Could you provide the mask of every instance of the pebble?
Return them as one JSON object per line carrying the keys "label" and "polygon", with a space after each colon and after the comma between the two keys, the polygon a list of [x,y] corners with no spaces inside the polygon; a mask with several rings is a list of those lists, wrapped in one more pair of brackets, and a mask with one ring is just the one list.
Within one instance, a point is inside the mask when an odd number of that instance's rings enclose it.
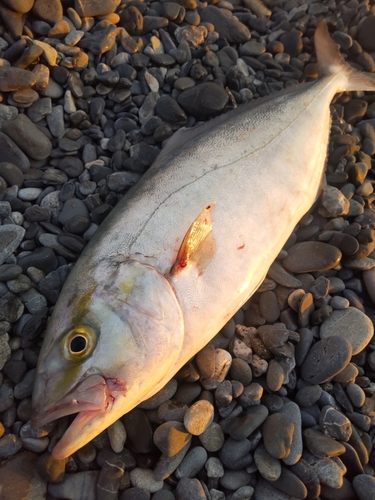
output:
{"label": "pebble", "polygon": [[36,160],[45,160],[51,153],[52,149],[52,145],[50,141],[35,125],[26,115],[20,114],[14,119],[3,124],[2,129],[27,155]]}
{"label": "pebble", "polygon": [[290,454],[292,445],[294,430],[294,424],[289,416],[279,413],[269,415],[262,428],[263,434],[264,446],[270,455],[275,458],[278,459],[286,458]]}
{"label": "pebble", "polygon": [[190,434],[198,436],[204,432],[213,420],[214,414],[214,409],[213,405],[209,401],[202,400],[195,403],[186,411],[183,422],[186,429]]}
{"label": "pebble", "polygon": [[207,452],[202,446],[196,446],[189,451],[175,471],[175,475],[177,479],[182,479],[180,478],[187,477],[192,478],[203,468],[206,462],[208,457]]}
{"label": "pebble", "polygon": [[303,430],[303,435],[305,439],[306,445],[310,452],[319,457],[326,458],[335,457],[345,452],[345,447],[340,443],[335,440],[331,437],[325,435],[317,430],[311,428]]}
{"label": "pebble", "polygon": [[307,355],[301,368],[301,374],[304,380],[311,384],[321,384],[331,379],[347,366],[352,355],[352,347],[349,341],[344,338],[336,336],[330,336],[315,343]]}
{"label": "pebble", "polygon": [[241,440],[249,436],[265,421],[268,416],[268,410],[265,406],[260,404],[261,405],[255,405],[249,408],[242,414],[234,419],[233,420],[229,428],[229,432],[230,436],[234,439]]}
{"label": "pebble", "polygon": [[352,431],[351,423],[347,417],[342,413],[334,408],[330,406],[324,406],[321,410],[319,418],[319,423],[321,428],[326,435],[329,435],[333,438],[342,441],[349,441]]}
{"label": "pebble", "polygon": [[355,355],[362,351],[370,341],[374,332],[374,327],[372,321],[361,311],[353,307],[349,307],[344,310],[339,310],[333,311],[329,318],[322,323],[320,330],[320,335],[321,339],[326,339],[333,336],[340,336],[348,340],[352,347],[352,354]]}
{"label": "pebble", "polygon": [[63,482],[56,484],[50,484],[47,491],[52,495],[58,498],[62,498],[72,500],[79,500],[83,497],[90,498],[95,498],[96,494],[96,486],[99,476],[99,471],[85,471],[81,472],[77,472],[73,474],[65,474]]}
{"label": "pebble", "polygon": [[306,273],[314,271],[322,271],[330,269],[338,264],[341,258],[341,253],[337,248],[322,242],[312,241],[298,243],[289,248],[287,257],[282,261],[283,265],[287,271],[295,273]]}
{"label": "pebble", "polygon": [[3,466],[0,471],[1,497],[4,500],[12,500],[16,498],[34,499],[41,498],[45,498],[47,493],[47,482],[39,476],[36,469],[37,455],[29,451],[22,451],[11,460],[3,462]]}
{"label": "pebble", "polygon": [[358,474],[353,480],[353,488],[356,494],[359,498],[361,500],[369,499],[375,495],[375,478],[369,475],[363,474]]}
{"label": "pebble", "polygon": [[151,493],[155,493],[157,491],[161,490],[164,484],[163,480],[155,480],[153,474],[152,470],[146,469],[135,468],[130,471],[130,481],[133,486],[141,488]]}
{"label": "pebble", "polygon": [[218,115],[224,108],[228,101],[228,94],[224,89],[215,83],[207,82],[187,90],[178,96],[178,102],[181,107],[186,113],[190,114],[199,119],[205,119]]}
{"label": "pebble", "polygon": [[193,499],[200,500],[206,500],[207,498],[204,490],[202,485],[198,479],[181,478],[177,485],[176,492],[176,496],[177,500],[189,500]]}
{"label": "pebble", "polygon": [[155,444],[160,450],[164,454],[169,457],[172,457],[182,450],[191,441],[191,436],[182,423],[170,421],[159,426],[154,432],[153,439]]}
{"label": "pebble", "polygon": [[[49,429],[51,434],[29,435],[23,425],[30,417],[30,397],[40,335],[44,328],[49,305],[54,304],[72,263],[114,205],[152,163],[162,143],[181,125],[188,127],[219,114],[236,103],[263,96],[316,71],[310,40],[310,16],[336,15],[333,8],[319,3],[270,6],[250,0],[235,6],[225,1],[197,9],[195,0],[162,3],[122,5],[116,0],[74,0],[69,7],[59,0],[32,1],[5,0],[0,8],[4,23],[0,39],[0,89],[3,101],[0,105],[0,218],[0,368],[0,409],[4,423],[0,437],[14,454],[0,472],[27,453],[20,446],[42,453],[56,438],[64,421]],[[39,499],[47,495],[56,498],[140,499],[206,498],[235,500],[253,498],[303,498],[308,490],[310,498],[353,498],[355,481],[363,476],[372,480],[371,432],[374,409],[372,379],[372,307],[360,287],[362,274],[370,297],[375,302],[373,239],[371,157],[374,151],[373,104],[358,93],[353,101],[340,95],[333,106],[334,149],[329,159],[327,181],[317,210],[303,220],[268,273],[268,279],[250,303],[163,389],[68,460],[64,479],[65,461],[51,462],[49,453],[43,453],[35,467],[37,456],[32,453],[33,479],[40,470],[44,491],[30,494]],[[351,62],[373,72],[371,38],[372,12],[353,4],[344,8],[333,36]],[[333,450],[318,440],[322,436],[340,447],[340,459],[313,457],[302,443],[302,431],[320,433],[313,446]],[[10,498],[26,498],[36,481],[12,481]],[[235,323],[245,324],[246,334],[240,335]],[[124,461],[130,447],[136,457]],[[272,457],[262,440],[280,457]],[[273,430],[272,417],[280,424]],[[11,230],[18,235],[3,238]],[[29,468],[21,463],[19,469],[26,472]],[[32,10],[25,24],[23,15]],[[362,493],[372,486],[364,484]]]}
{"label": "pebble", "polygon": [[274,481],[280,477],[281,473],[281,464],[280,460],[270,455],[263,444],[258,446],[254,452],[254,460],[257,467],[260,473],[266,480],[270,481]]}

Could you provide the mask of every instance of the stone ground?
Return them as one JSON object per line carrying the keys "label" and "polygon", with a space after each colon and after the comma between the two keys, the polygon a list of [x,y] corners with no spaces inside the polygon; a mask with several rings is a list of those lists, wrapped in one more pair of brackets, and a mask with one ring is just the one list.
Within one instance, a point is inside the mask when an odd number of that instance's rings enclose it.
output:
{"label": "stone ground", "polygon": [[312,37],[319,19],[324,19],[343,55],[355,69],[375,72],[375,6],[367,1],[236,0],[207,3],[194,0],[163,1],[75,0],[3,0],[0,4],[0,328],[0,499],[30,500],[164,500],[367,499],[375,498],[375,395],[375,304],[375,210],[374,206],[375,94],[356,92],[338,94],[331,105],[332,127],[326,174],[327,183],[312,210],[301,220],[258,291],[199,354],[172,379],[163,390],[121,419],[66,461],[53,460],[49,453],[71,420],[66,417],[37,430],[30,427],[32,389],[38,355],[48,319],[67,275],[92,235],[126,191],[141,178],[170,136],[182,126],[190,127],[232,108],[318,76]]}

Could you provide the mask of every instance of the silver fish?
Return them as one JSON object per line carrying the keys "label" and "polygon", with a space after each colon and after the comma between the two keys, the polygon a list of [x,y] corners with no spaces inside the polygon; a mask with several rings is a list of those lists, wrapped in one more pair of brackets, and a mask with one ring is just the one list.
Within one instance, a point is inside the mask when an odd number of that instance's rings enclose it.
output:
{"label": "silver fish", "polygon": [[102,225],[74,267],[64,286],[49,323],[39,360],[33,397],[34,425],[40,426],[67,414],[79,413],[52,452],[56,458],[65,458],[87,443],[123,415],[161,389],[188,360],[208,343],[237,310],[256,290],[297,223],[310,208],[318,196],[323,176],[330,128],[330,102],[336,93],[347,90],[375,90],[375,76],[358,72],[344,62],[325,25],[321,23],[316,30],[315,41],[321,77],[315,81],[303,84],[237,109],[192,130],[181,130],[176,133],[138,184],[127,193]]}

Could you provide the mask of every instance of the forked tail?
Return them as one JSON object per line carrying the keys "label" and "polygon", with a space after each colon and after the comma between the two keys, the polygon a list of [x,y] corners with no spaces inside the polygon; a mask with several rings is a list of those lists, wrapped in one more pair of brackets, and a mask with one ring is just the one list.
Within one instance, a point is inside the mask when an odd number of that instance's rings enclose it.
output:
{"label": "forked tail", "polygon": [[340,76],[339,91],[360,91],[358,90],[368,91],[375,90],[375,74],[358,71],[350,66],[341,55],[338,47],[329,34],[327,26],[325,22],[321,21],[317,27],[315,32],[314,39],[315,47],[318,61],[319,75],[336,75]]}

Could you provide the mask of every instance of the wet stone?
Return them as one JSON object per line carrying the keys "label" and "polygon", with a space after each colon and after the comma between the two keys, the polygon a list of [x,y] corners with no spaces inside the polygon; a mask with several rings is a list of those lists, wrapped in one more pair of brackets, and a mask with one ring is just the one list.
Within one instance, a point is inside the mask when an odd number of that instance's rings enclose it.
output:
{"label": "wet stone", "polygon": [[317,342],[310,350],[305,359],[301,369],[301,374],[304,380],[311,384],[320,384],[329,380],[339,373],[343,369],[348,365],[352,354],[352,347],[348,340],[337,336],[332,336]]}

